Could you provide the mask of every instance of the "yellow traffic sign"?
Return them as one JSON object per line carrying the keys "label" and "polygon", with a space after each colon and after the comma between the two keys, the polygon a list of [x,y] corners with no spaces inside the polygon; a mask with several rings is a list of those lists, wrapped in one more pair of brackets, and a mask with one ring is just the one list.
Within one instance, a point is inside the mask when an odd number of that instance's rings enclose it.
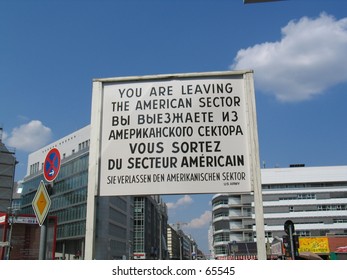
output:
{"label": "yellow traffic sign", "polygon": [[51,200],[45,186],[45,184],[41,179],[41,181],[38,188],[34,198],[32,202],[32,206],[34,210],[37,220],[40,226],[43,224],[49,211],[51,203]]}

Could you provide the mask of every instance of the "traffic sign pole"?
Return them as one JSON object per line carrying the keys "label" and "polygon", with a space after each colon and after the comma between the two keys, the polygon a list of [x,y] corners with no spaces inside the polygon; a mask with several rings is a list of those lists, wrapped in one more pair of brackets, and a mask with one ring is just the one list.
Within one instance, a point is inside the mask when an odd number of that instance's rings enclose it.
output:
{"label": "traffic sign pole", "polygon": [[295,230],[294,228],[294,224],[291,220],[287,220],[284,225],[284,229],[285,231],[289,236],[290,246],[291,250],[291,254],[292,260],[295,260],[295,255],[294,244],[293,235]]}
{"label": "traffic sign pole", "polygon": [[42,225],[41,227],[40,234],[39,254],[39,260],[45,260],[46,258],[46,252],[47,234],[47,219]]}
{"label": "traffic sign pole", "polygon": [[290,227],[289,230],[290,242],[291,250],[292,260],[295,260],[295,254],[294,247],[293,236],[292,227]]}
{"label": "traffic sign pole", "polygon": [[[40,231],[40,236],[39,253],[39,260],[46,260],[46,256],[47,240],[48,224],[47,219],[45,219],[41,226]],[[51,184],[53,188],[53,185],[54,181],[53,180]],[[45,185],[46,190],[47,189],[47,185]],[[49,193],[48,194],[49,196]]]}
{"label": "traffic sign pole", "polygon": [[[49,195],[46,188],[47,187],[42,180],[39,187],[38,191],[34,199],[33,204],[34,211],[41,227],[40,235],[39,256],[39,260],[45,260],[46,258],[47,229],[48,223],[46,217],[49,211],[50,206],[51,202]],[[59,150],[53,147],[47,154],[44,163],[44,177],[46,181],[51,182],[52,187],[57,176],[60,170],[61,158]]]}
{"label": "traffic sign pole", "polygon": [[32,204],[37,220],[41,228],[40,229],[40,233],[39,256],[39,260],[45,260],[46,252],[47,229],[47,223],[46,218],[48,214],[50,208],[51,202],[49,195],[47,191],[45,183],[41,181],[34,198]]}

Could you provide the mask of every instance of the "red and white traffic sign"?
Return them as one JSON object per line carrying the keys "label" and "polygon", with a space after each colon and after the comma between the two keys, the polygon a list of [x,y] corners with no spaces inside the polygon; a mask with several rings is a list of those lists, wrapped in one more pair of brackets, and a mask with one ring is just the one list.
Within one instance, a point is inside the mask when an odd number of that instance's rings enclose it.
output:
{"label": "red and white traffic sign", "polygon": [[44,175],[45,179],[49,182],[51,182],[56,179],[60,170],[61,158],[59,150],[55,148],[54,148],[50,150],[46,156],[44,163]]}

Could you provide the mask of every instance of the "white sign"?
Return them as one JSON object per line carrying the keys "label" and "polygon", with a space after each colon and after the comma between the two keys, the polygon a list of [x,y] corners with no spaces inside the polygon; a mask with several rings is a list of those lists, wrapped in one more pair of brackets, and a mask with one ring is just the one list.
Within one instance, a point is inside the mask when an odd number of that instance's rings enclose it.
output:
{"label": "white sign", "polygon": [[16,216],[18,217],[14,217],[13,222],[13,223],[28,224],[38,224],[38,222],[36,218],[37,217],[23,216]]}
{"label": "white sign", "polygon": [[0,215],[0,224],[4,224],[6,221],[6,214],[2,214],[4,215]]}
{"label": "white sign", "polygon": [[91,157],[91,164],[99,162],[99,179],[99,195],[136,195],[157,194],[247,192],[252,191],[253,161],[258,158],[258,150],[255,114],[253,79],[253,72],[220,72],[152,76],[94,80],[91,148],[98,151],[95,158]]}
{"label": "white sign", "polygon": [[9,241],[4,241],[0,242],[0,247],[8,247],[10,245]]}

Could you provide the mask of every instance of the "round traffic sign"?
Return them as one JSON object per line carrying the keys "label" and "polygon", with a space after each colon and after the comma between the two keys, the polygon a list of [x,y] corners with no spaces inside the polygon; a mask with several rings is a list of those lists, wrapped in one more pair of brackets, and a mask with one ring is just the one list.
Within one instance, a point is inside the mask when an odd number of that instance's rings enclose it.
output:
{"label": "round traffic sign", "polygon": [[44,175],[45,179],[49,182],[51,182],[56,179],[60,169],[61,158],[59,150],[55,148],[54,148],[50,150],[46,156],[44,164]]}

